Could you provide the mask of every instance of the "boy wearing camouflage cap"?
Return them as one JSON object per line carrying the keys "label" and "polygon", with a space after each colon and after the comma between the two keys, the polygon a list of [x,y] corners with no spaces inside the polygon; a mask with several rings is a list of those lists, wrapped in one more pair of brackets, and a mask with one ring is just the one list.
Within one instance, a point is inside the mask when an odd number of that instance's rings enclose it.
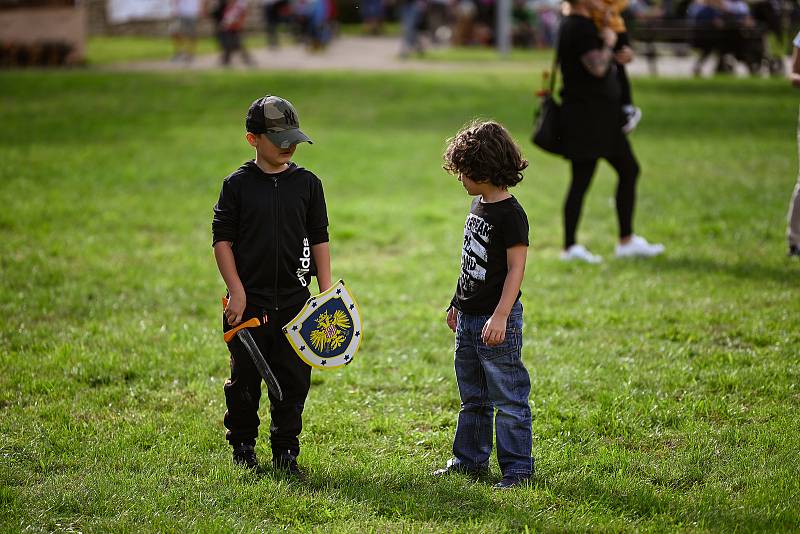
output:
{"label": "boy wearing camouflage cap", "polygon": [[[270,437],[273,467],[287,471],[293,476],[302,477],[297,461],[304,403],[310,387],[311,368],[297,357],[281,330],[301,309],[310,295],[309,287],[312,276],[316,276],[320,292],[331,287],[331,276],[327,213],[322,184],[317,176],[291,161],[298,143],[312,141],[299,128],[298,116],[292,104],[283,98],[268,95],[253,102],[246,117],[246,139],[256,152],[256,156],[224,179],[218,202],[215,206],[212,227],[214,253],[219,270],[227,286],[229,301],[224,311],[223,329],[227,330],[252,317],[260,318],[263,325],[249,330],[281,386],[284,398],[280,400],[270,393]],[[257,413],[261,394],[261,378],[245,347],[237,338],[229,343],[231,374],[224,387],[227,410],[224,417],[227,439],[233,448],[233,463],[258,468],[255,446],[260,421]]]}

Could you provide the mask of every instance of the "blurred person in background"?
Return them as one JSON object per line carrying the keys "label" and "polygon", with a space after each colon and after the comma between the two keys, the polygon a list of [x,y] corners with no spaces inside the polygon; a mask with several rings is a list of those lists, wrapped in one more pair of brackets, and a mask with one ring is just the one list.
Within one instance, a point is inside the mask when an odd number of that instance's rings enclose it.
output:
{"label": "blurred person in background", "polygon": [[[787,234],[789,249],[789,256],[800,257],[800,172],[798,175],[797,182],[792,195],[788,215]],[[790,76],[791,83],[796,88],[800,88],[800,33],[798,33],[793,42],[792,65],[792,70]],[[800,154],[800,122],[798,128],[798,151]]]}
{"label": "blurred person in background", "polygon": [[[687,16],[694,26],[692,46],[699,50],[699,55],[693,68],[694,76],[700,76],[705,62],[718,48],[718,40],[715,33],[724,27],[722,0],[696,0],[688,6]],[[721,69],[722,60],[721,52],[717,70]]]}
{"label": "blurred person in background", "polygon": [[332,0],[295,0],[292,5],[292,10],[299,28],[301,41],[306,44],[311,51],[320,51],[328,45],[333,35],[330,22],[334,17],[334,6]]}
{"label": "blurred person in background", "polygon": [[202,0],[172,0],[173,21],[171,31],[174,48],[173,61],[180,61],[191,62],[194,57],[196,47],[197,35],[197,24],[202,12]]}
{"label": "blurred person in background", "polygon": [[536,26],[537,46],[550,48],[555,45],[560,19],[560,0],[532,0],[530,3],[536,15]]}
{"label": "blurred person in background", "polygon": [[384,10],[384,0],[361,0],[360,4],[363,23],[363,30],[365,34],[372,35],[379,35],[383,32]]}
{"label": "blurred person in background", "polygon": [[197,46],[197,23],[203,10],[203,5],[202,0],[172,0],[172,7],[173,19],[171,31],[173,44],[175,52],[171,59],[174,61],[184,61],[188,63],[194,59],[194,53]]}
{"label": "blurred person in background", "polygon": [[472,44],[472,37],[474,30],[475,19],[477,15],[477,8],[475,4],[472,0],[457,0],[453,9],[454,17],[453,33],[451,41],[453,45],[462,46]]}
{"label": "blurred person in background", "polygon": [[222,20],[224,16],[225,8],[227,4],[227,0],[210,0],[210,6],[208,9],[208,14],[213,23],[215,37],[220,50],[224,50],[222,31]]}
{"label": "blurred person in background", "polygon": [[477,12],[474,39],[477,43],[488,46],[492,45],[495,41],[496,11],[496,5],[495,0],[475,0],[477,8]]}
{"label": "blurred person in background", "polygon": [[428,3],[427,0],[399,0],[399,5],[401,12],[402,32],[402,40],[400,54],[400,58],[406,58],[413,53],[420,55],[424,54],[424,49],[420,34],[420,28],[425,16]]}
{"label": "blurred person in background", "polygon": [[277,49],[279,46],[278,30],[279,24],[287,20],[289,11],[289,0],[262,0],[262,10],[267,44],[268,48]]}
{"label": "blurred person in background", "polygon": [[733,73],[737,60],[744,61],[748,58],[748,41],[741,30],[748,28],[753,28],[755,23],[750,13],[750,8],[744,0],[696,0],[688,6],[687,15],[694,25],[693,47],[699,49],[700,54],[694,66],[693,71],[695,76],[700,76],[706,60],[715,52],[718,56],[715,73]]}
{"label": "blurred person in background", "polygon": [[617,257],[654,256],[663,253],[663,245],[650,243],[633,233],[633,218],[636,196],[636,186],[640,168],[622,127],[624,120],[621,105],[621,90],[615,70],[617,62],[625,63],[624,51],[614,52],[618,34],[606,25],[599,34],[591,15],[592,11],[602,8],[602,0],[569,0],[571,13],[562,20],[559,33],[558,52],[563,81],[561,118],[564,155],[571,163],[571,183],[564,205],[564,245],[561,260],[600,263],[601,257],[593,254],[582,245],[576,243],[576,234],[584,199],[600,159],[606,159],[617,173],[616,209],[619,226],[619,240],[614,251]]}
{"label": "blurred person in background", "polygon": [[536,15],[534,10],[530,6],[528,0],[513,0],[512,9],[512,45],[516,47],[531,48],[535,46],[537,42],[536,33]]}
{"label": "blurred person in background", "polygon": [[429,0],[427,12],[427,21],[426,25],[430,34],[433,43],[437,45],[449,43],[452,35],[452,30],[450,29],[452,0]]}
{"label": "blurred person in background", "polygon": [[254,66],[255,63],[246,48],[242,38],[242,31],[245,24],[247,12],[247,0],[222,0],[222,10],[218,28],[218,34],[222,49],[221,64],[224,66],[229,66],[234,53],[239,52],[244,63],[249,66]]}

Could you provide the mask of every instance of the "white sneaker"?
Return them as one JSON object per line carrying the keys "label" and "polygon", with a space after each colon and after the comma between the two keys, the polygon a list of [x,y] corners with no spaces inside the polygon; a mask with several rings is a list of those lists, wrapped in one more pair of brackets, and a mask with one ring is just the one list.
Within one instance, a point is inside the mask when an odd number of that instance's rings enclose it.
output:
{"label": "white sneaker", "polygon": [[617,258],[632,257],[651,257],[659,255],[663,253],[665,249],[664,245],[660,244],[649,244],[646,239],[640,236],[633,235],[629,242],[625,244],[617,244],[615,250],[615,254]]}
{"label": "white sneaker", "polygon": [[593,254],[586,249],[583,245],[578,244],[574,244],[566,250],[561,252],[560,257],[562,261],[583,261],[592,264],[602,263],[602,257]]}
{"label": "white sneaker", "polygon": [[642,117],[642,112],[640,108],[629,105],[623,107],[626,122],[622,128],[623,133],[628,134],[632,132],[636,128]]}

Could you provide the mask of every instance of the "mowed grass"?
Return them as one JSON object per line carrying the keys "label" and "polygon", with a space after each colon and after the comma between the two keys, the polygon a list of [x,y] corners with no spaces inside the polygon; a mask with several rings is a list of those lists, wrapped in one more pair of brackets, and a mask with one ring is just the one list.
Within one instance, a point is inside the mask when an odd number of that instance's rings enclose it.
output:
{"label": "mowed grass", "polygon": [[[95,66],[104,66],[110,64],[146,60],[169,60],[174,53],[174,46],[172,40],[168,37],[152,37],[130,36],[122,37],[92,36],[87,43],[86,60],[88,65]],[[196,40],[196,54],[209,54],[217,52],[218,46],[213,37],[201,37]],[[245,45],[249,47],[263,44],[263,37],[258,44],[253,36],[247,36]]]}
{"label": "mowed grass", "polygon": [[[614,261],[614,176],[603,164],[589,193],[579,238],[608,261],[599,266],[563,264],[558,259],[561,237],[560,207],[569,176],[566,162],[537,151],[528,143],[536,73],[357,74],[287,73],[132,74],[7,72],[0,77],[0,517],[0,531],[297,531],[365,532],[798,531],[800,362],[798,263],[784,258],[784,215],[796,171],[796,95],[782,82],[763,80],[635,80],[635,95],[646,116],[632,140],[642,165],[636,231],[668,247],[664,257],[647,261]],[[222,178],[252,155],[242,136],[247,104],[267,92],[292,99],[314,144],[300,146],[296,159],[324,180],[330,216],[334,275],[348,281],[363,310],[365,341],[355,363],[342,371],[315,372],[305,413],[300,462],[310,475],[304,484],[232,467],[222,423],[228,356],[220,331],[221,283],[210,248],[210,220]],[[459,403],[452,366],[453,337],[444,323],[444,311],[457,279],[463,223],[470,201],[457,181],[440,170],[444,140],[475,115],[495,118],[508,125],[532,164],[515,193],[529,214],[532,242],[524,286],[524,361],[530,371],[536,477],[532,487],[501,493],[462,477],[434,481],[428,474],[448,459]],[[268,463],[269,445],[261,439],[256,451]],[[270,415],[262,404],[263,431]]]}

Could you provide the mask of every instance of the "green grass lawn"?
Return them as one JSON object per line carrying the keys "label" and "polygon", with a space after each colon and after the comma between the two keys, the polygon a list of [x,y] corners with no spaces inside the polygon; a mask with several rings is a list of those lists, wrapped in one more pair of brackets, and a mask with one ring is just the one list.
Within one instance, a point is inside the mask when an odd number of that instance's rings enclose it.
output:
{"label": "green grass lawn", "polygon": [[[648,261],[614,261],[614,177],[602,165],[586,203],[579,239],[608,260],[598,267],[560,263],[561,205],[569,171],[565,161],[538,152],[527,142],[533,109],[531,73],[361,74],[222,72],[195,74],[120,74],[89,72],[16,72],[0,76],[0,531],[298,531],[367,532],[784,531],[800,529],[798,454],[800,450],[799,263],[784,258],[784,216],[796,172],[796,96],[784,82],[764,80],[635,80],[635,95],[646,116],[632,140],[642,165],[636,231],[667,246],[665,256]],[[228,357],[219,327],[222,286],[209,246],[211,213],[223,177],[252,155],[242,135],[247,104],[269,91],[292,99],[314,144],[299,147],[297,162],[317,172],[325,184],[330,216],[334,275],[348,281],[362,308],[366,338],[356,362],[344,370],[315,372],[305,414],[300,463],[311,474],[306,484],[232,467],[222,424]],[[493,117],[508,125],[532,164],[515,192],[529,214],[533,239],[524,286],[524,360],[531,374],[536,480],[531,487],[501,494],[465,478],[434,480],[428,474],[448,459],[459,403],[452,365],[453,338],[443,319],[458,274],[462,226],[470,202],[457,181],[440,170],[443,141],[473,116]],[[268,444],[259,440],[258,453],[268,462]]]}
{"label": "green grass lawn", "polygon": [[[151,60],[169,60],[173,53],[173,43],[168,37],[159,38],[130,36],[114,37],[94,36],[87,41],[87,63],[92,66],[97,66],[134,61]],[[213,38],[199,38],[197,44],[197,54],[209,54],[217,50],[217,46]]]}
{"label": "green grass lawn", "polygon": [[[116,36],[112,37],[98,36],[92,36],[87,43],[87,63],[91,66],[105,66],[110,64],[143,61],[167,60],[171,58],[174,52],[172,40],[167,37]],[[202,37],[197,40],[196,51],[198,55],[218,53],[219,47],[214,37]],[[257,35],[248,35],[245,39],[245,46],[249,48],[264,47],[264,37]]]}

